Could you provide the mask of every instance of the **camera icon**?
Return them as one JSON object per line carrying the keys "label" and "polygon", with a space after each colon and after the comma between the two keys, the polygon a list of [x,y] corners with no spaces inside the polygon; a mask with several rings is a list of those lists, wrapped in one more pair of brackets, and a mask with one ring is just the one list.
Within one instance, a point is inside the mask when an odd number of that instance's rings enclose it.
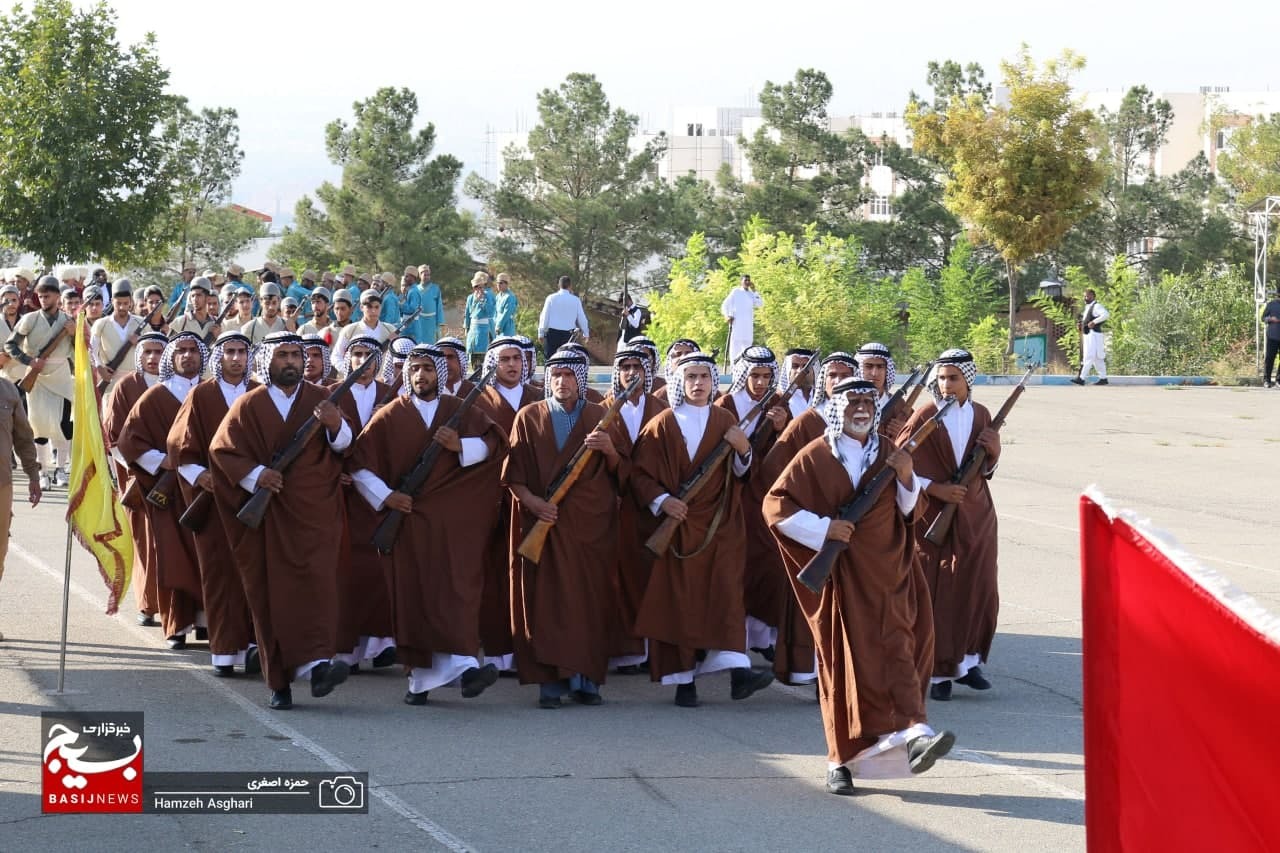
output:
{"label": "camera icon", "polygon": [[365,784],[351,776],[337,776],[331,779],[320,781],[318,787],[318,807],[325,809],[363,809],[365,804]]}

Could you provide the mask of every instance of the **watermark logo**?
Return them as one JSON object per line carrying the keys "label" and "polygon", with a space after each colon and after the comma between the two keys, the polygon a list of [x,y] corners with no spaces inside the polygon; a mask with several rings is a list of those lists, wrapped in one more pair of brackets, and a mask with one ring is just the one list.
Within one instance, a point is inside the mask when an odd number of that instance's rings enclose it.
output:
{"label": "watermark logo", "polygon": [[42,811],[48,813],[139,813],[143,811],[143,714],[139,712],[43,712],[42,716]]}

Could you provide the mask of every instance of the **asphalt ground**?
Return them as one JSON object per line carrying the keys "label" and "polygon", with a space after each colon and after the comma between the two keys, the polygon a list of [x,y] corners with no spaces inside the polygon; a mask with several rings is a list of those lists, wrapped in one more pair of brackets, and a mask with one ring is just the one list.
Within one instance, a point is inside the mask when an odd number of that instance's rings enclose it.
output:
{"label": "asphalt ground", "polygon": [[[1082,488],[1094,483],[1118,506],[1132,508],[1173,534],[1187,549],[1274,609],[1280,593],[1280,565],[1267,527],[1273,503],[1265,486],[1280,448],[1280,392],[1244,389],[1116,387],[1035,387],[1026,392],[1004,430],[1005,451],[993,487],[1000,518],[1002,620],[987,671],[995,689],[981,694],[957,686],[953,702],[930,704],[930,723],[957,732],[957,748],[929,773],[907,780],[859,781],[855,798],[832,797],[824,792],[825,748],[812,690],[776,685],[742,702],[730,702],[726,674],[700,679],[701,708],[674,708],[671,691],[640,676],[612,676],[603,688],[604,706],[538,710],[536,689],[505,678],[477,700],[438,690],[424,708],[402,704],[406,681],[391,669],[355,676],[326,699],[313,700],[299,684],[292,713],[270,712],[260,679],[213,679],[203,646],[169,652],[158,629],[135,626],[131,591],[118,617],[104,617],[105,589],[85,551],[73,547],[66,694],[56,695],[65,538],[65,491],[54,491],[37,509],[16,505],[12,540],[0,596],[0,850],[448,849],[505,850],[754,850],[850,848],[868,850],[1073,850],[1085,847],[1077,504]],[[369,810],[365,816],[41,815],[39,712],[52,709],[145,711],[146,771],[369,771]],[[995,410],[1009,389],[980,386],[976,397]]]}

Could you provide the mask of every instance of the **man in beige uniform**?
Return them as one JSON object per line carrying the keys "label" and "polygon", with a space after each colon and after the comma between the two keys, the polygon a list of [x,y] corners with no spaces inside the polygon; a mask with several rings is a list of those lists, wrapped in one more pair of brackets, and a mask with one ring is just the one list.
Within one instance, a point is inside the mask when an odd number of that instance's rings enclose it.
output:
{"label": "man in beige uniform", "polygon": [[[5,345],[7,353],[27,367],[39,371],[34,388],[28,395],[28,412],[35,437],[48,439],[47,443],[40,446],[38,453],[43,468],[54,471],[54,484],[66,484],[67,471],[55,469],[53,452],[57,452],[57,465],[68,469],[70,443],[62,429],[63,403],[74,398],[74,382],[69,361],[72,351],[72,319],[59,309],[60,285],[55,276],[43,276],[35,287],[41,310],[32,311],[21,317]],[[65,326],[69,331],[44,358],[38,357],[42,348],[56,337]]]}
{"label": "man in beige uniform", "polygon": [[[104,399],[113,387],[118,376],[126,375],[134,363],[133,352],[142,333],[143,319],[133,313],[132,289],[127,279],[121,279],[112,286],[112,313],[97,320],[90,329],[90,353],[96,381],[108,380],[110,384],[103,394]],[[118,367],[114,370],[107,366],[127,347],[127,354],[118,360]]]}
{"label": "man in beige uniform", "polygon": [[[0,378],[0,459],[9,459],[16,453],[29,482],[29,501],[33,507],[39,503],[42,493],[39,483],[39,468],[33,435],[16,386],[6,379]],[[0,464],[0,513],[8,514],[10,519],[0,518],[0,578],[3,578],[5,558],[8,550],[13,493],[12,470]]]}
{"label": "man in beige uniform", "polygon": [[185,332],[191,332],[200,336],[207,346],[212,346],[221,330],[216,324],[217,316],[212,310],[213,296],[213,285],[207,277],[199,276],[191,281],[188,287],[187,310],[170,324],[169,334],[171,338]]}
{"label": "man in beige uniform", "polygon": [[259,299],[263,313],[239,328],[240,332],[249,338],[255,346],[261,343],[269,333],[286,330],[285,319],[279,314],[283,295],[281,288],[276,283],[267,283],[260,286]]}

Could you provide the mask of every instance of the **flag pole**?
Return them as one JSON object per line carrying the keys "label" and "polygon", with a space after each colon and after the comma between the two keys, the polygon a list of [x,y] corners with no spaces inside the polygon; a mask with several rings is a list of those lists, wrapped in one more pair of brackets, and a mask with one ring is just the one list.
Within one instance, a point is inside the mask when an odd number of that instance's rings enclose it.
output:
{"label": "flag pole", "polygon": [[56,694],[64,694],[69,610],[69,592],[71,576],[72,532],[70,520],[67,527],[64,578],[64,584],[61,620],[61,638],[58,683]]}

